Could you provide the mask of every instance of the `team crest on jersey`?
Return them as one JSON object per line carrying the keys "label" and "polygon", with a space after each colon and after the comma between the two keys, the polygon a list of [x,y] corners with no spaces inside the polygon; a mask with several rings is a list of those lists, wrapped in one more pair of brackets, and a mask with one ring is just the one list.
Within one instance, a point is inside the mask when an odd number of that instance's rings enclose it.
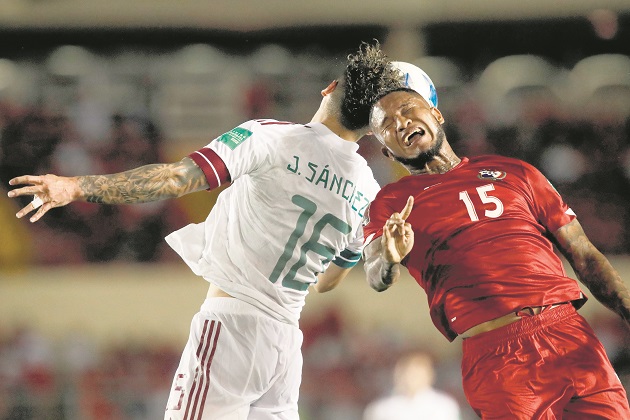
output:
{"label": "team crest on jersey", "polygon": [[500,180],[504,179],[506,177],[507,173],[503,171],[493,170],[482,170],[478,172],[478,177],[479,179],[488,180],[494,180],[492,181]]}

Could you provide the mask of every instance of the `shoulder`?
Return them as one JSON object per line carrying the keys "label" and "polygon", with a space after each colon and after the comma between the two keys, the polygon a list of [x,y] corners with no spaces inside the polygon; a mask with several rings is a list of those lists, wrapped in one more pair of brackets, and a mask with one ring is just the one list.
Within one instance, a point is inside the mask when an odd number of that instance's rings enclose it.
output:
{"label": "shoulder", "polygon": [[377,193],[373,201],[370,205],[370,213],[373,215],[384,215],[388,217],[394,209],[403,208],[409,195],[414,195],[414,189],[407,185],[408,181],[406,177],[388,184],[382,187]]}
{"label": "shoulder", "polygon": [[535,174],[539,174],[540,172],[535,166],[525,161],[515,158],[497,155],[483,155],[471,158],[470,159],[470,164],[474,167],[487,171],[503,171],[507,173],[526,175]]}
{"label": "shoulder", "polygon": [[251,120],[244,123],[240,126],[245,126],[253,130],[259,131],[274,132],[285,133],[293,131],[298,131],[307,132],[309,131],[308,127],[302,124],[287,121],[283,121],[272,119],[258,119],[254,120]]}
{"label": "shoulder", "polygon": [[408,177],[403,177],[403,178],[385,185],[381,188],[376,197],[376,200],[389,200],[397,198],[401,193],[409,189],[408,183],[410,178]]}
{"label": "shoulder", "polygon": [[519,159],[505,156],[497,155],[482,155],[469,158],[470,164],[481,165],[493,165],[514,166],[518,167],[527,163]]}
{"label": "shoulder", "polygon": [[249,138],[257,139],[254,143],[261,145],[268,143],[273,143],[280,142],[286,139],[305,136],[308,130],[304,125],[281,121],[268,119],[258,119],[256,120],[249,120],[242,123],[221,135],[216,139],[221,143],[225,143],[233,149]]}
{"label": "shoulder", "polygon": [[251,120],[241,125],[244,128],[251,132],[254,136],[264,138],[270,141],[281,141],[286,140],[293,141],[297,139],[308,138],[315,135],[312,129],[304,124],[300,124],[287,121],[283,121],[271,119],[259,119],[255,120]]}

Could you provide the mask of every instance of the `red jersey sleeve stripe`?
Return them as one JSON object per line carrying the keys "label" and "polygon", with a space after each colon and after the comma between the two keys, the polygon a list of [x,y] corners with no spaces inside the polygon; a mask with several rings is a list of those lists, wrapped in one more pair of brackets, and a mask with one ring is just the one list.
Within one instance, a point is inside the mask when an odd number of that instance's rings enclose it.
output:
{"label": "red jersey sleeve stripe", "polygon": [[222,159],[212,150],[208,148],[203,148],[190,154],[189,157],[201,168],[205,175],[209,185],[209,189],[213,189],[223,184],[232,181],[228,170]]}

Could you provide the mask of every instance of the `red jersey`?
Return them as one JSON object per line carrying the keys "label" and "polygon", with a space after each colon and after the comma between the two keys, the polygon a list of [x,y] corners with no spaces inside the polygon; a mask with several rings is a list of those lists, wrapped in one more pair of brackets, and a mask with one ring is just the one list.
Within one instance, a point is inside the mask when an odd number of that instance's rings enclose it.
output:
{"label": "red jersey", "polygon": [[575,280],[567,277],[561,261],[555,252],[549,235],[574,219],[575,215],[545,177],[534,167],[520,160],[498,156],[481,156],[472,158],[463,158],[460,164],[444,174],[416,175],[407,176],[382,188],[370,207],[364,233],[368,241],[382,235],[382,228],[392,213],[401,211],[410,195],[414,196],[414,206],[407,220],[412,226],[415,237],[414,247],[402,262],[427,294],[432,322],[451,341],[459,334],[480,323],[494,319],[528,306],[539,306],[571,301],[579,308],[586,299]]}

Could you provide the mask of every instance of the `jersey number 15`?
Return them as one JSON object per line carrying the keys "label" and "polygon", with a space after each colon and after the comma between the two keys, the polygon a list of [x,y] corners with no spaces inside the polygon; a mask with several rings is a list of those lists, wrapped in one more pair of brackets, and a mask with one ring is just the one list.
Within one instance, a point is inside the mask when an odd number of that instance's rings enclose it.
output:
{"label": "jersey number 15", "polygon": [[[492,195],[488,195],[488,191],[494,191],[494,184],[488,184],[476,188],[477,193],[482,203],[487,204],[494,204],[495,208],[491,210],[485,210],[484,216],[491,218],[497,218],[503,214],[504,206],[500,199]],[[467,191],[461,191],[459,194],[459,200],[463,201],[470,217],[471,221],[479,221],[479,217],[472,201]]]}

